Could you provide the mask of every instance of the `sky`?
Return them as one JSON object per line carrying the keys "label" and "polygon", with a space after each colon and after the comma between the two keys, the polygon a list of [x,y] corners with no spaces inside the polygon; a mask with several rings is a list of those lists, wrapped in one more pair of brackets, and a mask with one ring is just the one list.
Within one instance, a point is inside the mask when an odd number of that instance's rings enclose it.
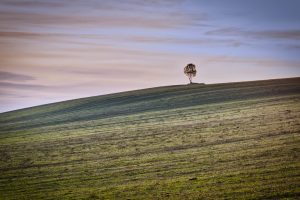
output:
{"label": "sky", "polygon": [[185,84],[189,82],[182,69],[189,63],[194,63],[197,68],[197,76],[192,81],[205,84],[293,77],[300,77],[300,0],[294,0],[109,0],[0,0],[0,112],[4,112],[27,107],[78,98],[159,86]]}

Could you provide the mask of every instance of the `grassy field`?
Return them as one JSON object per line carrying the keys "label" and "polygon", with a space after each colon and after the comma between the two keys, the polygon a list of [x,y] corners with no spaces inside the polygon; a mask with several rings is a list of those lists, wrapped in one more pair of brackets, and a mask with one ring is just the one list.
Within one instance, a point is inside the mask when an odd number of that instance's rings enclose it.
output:
{"label": "grassy field", "polygon": [[300,193],[300,78],[206,85],[195,84],[154,88],[80,99],[41,106],[0,114],[0,199],[160,199],[299,199]]}

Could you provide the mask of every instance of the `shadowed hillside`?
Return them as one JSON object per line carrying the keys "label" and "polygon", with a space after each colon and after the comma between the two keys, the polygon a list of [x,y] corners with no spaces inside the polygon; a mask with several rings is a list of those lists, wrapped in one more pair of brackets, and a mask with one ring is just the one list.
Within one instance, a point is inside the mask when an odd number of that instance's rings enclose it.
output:
{"label": "shadowed hillside", "polygon": [[296,199],[300,194],[300,160],[299,156],[300,136],[300,78],[206,85],[197,84],[162,87],[91,97],[34,107],[0,114],[0,199],[204,199],[276,199],[287,198]]}

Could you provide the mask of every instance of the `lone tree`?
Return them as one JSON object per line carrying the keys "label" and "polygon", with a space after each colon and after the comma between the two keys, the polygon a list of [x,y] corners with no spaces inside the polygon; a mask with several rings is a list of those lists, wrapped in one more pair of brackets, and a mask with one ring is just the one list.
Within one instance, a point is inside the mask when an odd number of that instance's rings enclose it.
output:
{"label": "lone tree", "polygon": [[187,65],[184,69],[184,73],[188,76],[190,83],[191,85],[192,83],[192,77],[195,77],[197,72],[196,70],[196,66],[193,64],[191,63]]}

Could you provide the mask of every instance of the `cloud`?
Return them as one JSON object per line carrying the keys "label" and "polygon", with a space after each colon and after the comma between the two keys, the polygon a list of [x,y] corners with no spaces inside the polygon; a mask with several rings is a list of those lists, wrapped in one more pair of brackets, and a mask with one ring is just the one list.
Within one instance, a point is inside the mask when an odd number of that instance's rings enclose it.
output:
{"label": "cloud", "polygon": [[276,39],[297,40],[300,40],[300,29],[279,30],[262,30],[252,31],[246,30],[242,28],[231,27],[228,27],[224,28],[220,28],[213,30],[207,31],[206,34],[207,35],[230,36],[236,36],[245,37],[265,39],[271,39],[269,38]]}
{"label": "cloud", "polygon": [[1,96],[0,101],[2,98],[2,100],[6,98],[23,98],[30,97],[30,95],[22,95],[18,93],[14,93],[11,91],[4,91],[0,90],[0,94]]}
{"label": "cloud", "polygon": [[255,35],[259,37],[267,38],[282,39],[299,40],[300,40],[300,29],[296,29],[294,30],[283,30],[285,31],[279,30],[271,30],[255,32],[251,33],[255,36]]}
{"label": "cloud", "polygon": [[0,88],[11,89],[31,90],[48,89],[52,89],[56,87],[53,86],[49,86],[37,84],[27,84],[17,83],[5,82],[1,81],[0,84]]}
{"label": "cloud", "polygon": [[[156,43],[163,44],[161,43],[170,44],[194,45],[205,44],[223,44],[230,45],[234,46],[243,44],[245,43],[238,40],[232,39],[227,39],[205,38],[201,37],[195,38],[186,38],[178,36],[176,37],[172,36],[150,35],[142,35],[134,34],[120,36],[118,35],[91,34],[70,34],[48,33],[24,32],[17,32],[9,31],[11,32],[4,31],[0,31],[0,38],[11,38],[28,39],[32,39],[34,40],[39,39],[43,40],[48,39],[54,40],[62,42],[71,42],[75,44],[84,44],[83,42],[80,43],[79,39],[88,41],[88,39],[93,39],[99,41],[125,42],[148,43]],[[85,44],[91,45],[92,43],[90,42]]]}
{"label": "cloud", "polygon": [[284,45],[286,48],[294,50],[300,50],[300,44],[292,44],[288,45]]}
{"label": "cloud", "polygon": [[8,6],[23,7],[31,7],[29,8],[36,7],[47,7],[56,8],[66,5],[62,2],[54,1],[43,1],[45,2],[39,1],[26,0],[20,1],[11,0],[7,1],[5,0],[1,2],[3,6],[4,5]]}
{"label": "cloud", "polygon": [[11,72],[0,71],[0,80],[3,81],[26,81],[35,80],[35,77],[21,74],[19,74]]}
{"label": "cloud", "polygon": [[163,0],[165,1],[157,0],[127,0],[126,2],[122,0],[106,1],[107,0],[87,1],[78,1],[74,2],[73,0],[46,0],[42,1],[26,0],[2,0],[2,5],[17,7],[21,8],[44,7],[49,7],[53,8],[65,6],[78,6],[91,9],[91,8],[95,8],[101,10],[107,9],[116,10],[123,10],[123,9],[128,7],[132,7],[136,9],[140,9],[149,7],[166,6],[172,7],[175,4],[180,5],[186,1],[184,0]]}
{"label": "cloud", "polygon": [[177,37],[173,37],[167,36],[169,37],[163,36],[131,36],[126,39],[133,42],[146,43],[169,44],[176,45],[221,45],[234,46],[238,46],[246,44],[246,43],[236,39],[229,39],[213,38],[203,37],[199,36],[194,38],[184,38],[179,36]]}
{"label": "cloud", "polygon": [[62,37],[62,36],[66,37],[70,35],[71,34],[67,34],[49,33],[44,33],[30,32],[18,31],[20,32],[12,31],[0,31],[0,37],[3,38],[31,38],[36,39],[38,37],[44,38],[47,37]]}
{"label": "cloud", "polygon": [[[35,1],[26,1],[24,2],[14,1],[12,2],[4,2],[0,3],[0,18],[1,26],[10,27],[10,28],[15,27],[41,26],[45,27],[50,26],[79,27],[77,28],[88,27],[99,27],[138,28],[161,29],[179,28],[184,26],[195,20],[198,22],[206,17],[197,15],[184,13],[180,7],[180,3],[175,4],[166,2],[156,1],[126,1],[106,1],[80,2],[66,1],[56,2],[47,1],[35,3]],[[4,9],[8,6],[12,6],[14,9]],[[59,8],[53,8],[53,6],[57,7]]]}
{"label": "cloud", "polygon": [[66,69],[64,72],[71,75],[80,76],[86,80],[97,82],[102,82],[102,84],[109,84],[112,82],[117,82],[121,83],[125,81],[127,83],[129,79],[134,82],[135,78],[143,79],[146,80],[150,78],[162,77],[172,73],[170,73],[164,68],[143,64],[140,65],[136,64],[129,65],[129,64],[120,65],[116,64],[112,64],[97,68],[91,68],[81,69],[83,68],[75,69]]}
{"label": "cloud", "polygon": [[252,65],[254,69],[255,68],[254,66],[265,67],[280,67],[299,68],[300,66],[300,61],[283,60],[279,59],[272,58],[267,58],[249,57],[226,56],[225,56],[206,56],[206,58],[204,58],[204,62],[212,63],[217,62],[227,64],[225,63],[233,64],[238,63],[236,64],[245,65],[249,64]]}

